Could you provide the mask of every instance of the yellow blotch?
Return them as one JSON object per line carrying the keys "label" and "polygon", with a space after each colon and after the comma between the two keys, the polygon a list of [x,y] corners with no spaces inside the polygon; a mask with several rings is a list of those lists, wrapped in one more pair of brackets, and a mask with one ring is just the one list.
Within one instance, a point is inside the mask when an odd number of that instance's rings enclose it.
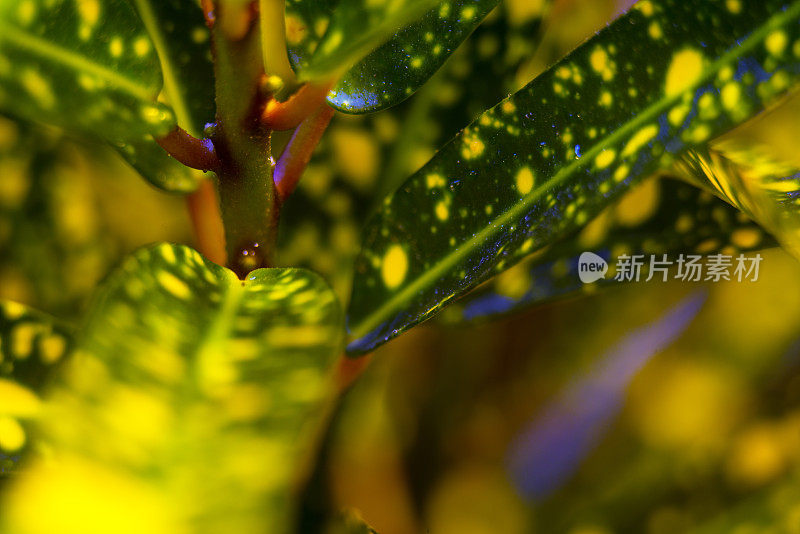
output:
{"label": "yellow blotch", "polygon": [[676,126],[680,126],[684,121],[691,109],[688,105],[681,104],[671,109],[668,114],[668,119],[671,125]]}
{"label": "yellow blotch", "polygon": [[616,156],[616,152],[611,149],[606,149],[599,154],[595,160],[595,165],[597,169],[603,169],[608,167],[614,160]]}
{"label": "yellow blotch", "polygon": [[516,109],[515,105],[512,100],[507,100],[502,103],[501,108],[504,113],[509,113],[507,114],[513,113]]}
{"label": "yellow blotch", "polygon": [[734,231],[731,236],[731,240],[733,244],[742,249],[749,249],[757,246],[761,242],[762,236],[761,232],[754,228],[741,228]]}
{"label": "yellow blotch", "polygon": [[737,14],[741,12],[741,0],[726,0],[726,7],[728,11],[734,14]]}
{"label": "yellow blotch", "polygon": [[636,134],[633,135],[625,147],[622,152],[622,157],[626,157],[636,153],[656,136],[658,132],[658,125],[648,125],[639,130]]}
{"label": "yellow blotch", "polygon": [[[138,37],[134,42],[133,49],[134,47],[134,53],[139,57],[143,57],[147,55],[151,49],[150,41],[145,37]],[[193,40],[197,40],[197,33],[196,30],[193,34]],[[207,35],[205,32],[203,35]]]}
{"label": "yellow blotch", "polygon": [[13,330],[12,337],[12,350],[17,358],[27,358],[33,349],[33,341],[37,334],[41,333],[42,326],[38,324],[24,323],[18,326]]}
{"label": "yellow blotch", "polygon": [[735,110],[739,104],[741,96],[741,86],[736,82],[729,82],[721,89],[721,99],[723,107],[724,108],[729,111]]}
{"label": "yellow blotch", "polygon": [[597,47],[591,54],[589,60],[590,60],[590,64],[593,70],[600,74],[605,81],[609,81],[614,78],[613,63],[609,59],[608,55],[604,49]]}
{"label": "yellow blotch", "polygon": [[426,184],[429,189],[437,187],[444,187],[446,183],[445,179],[440,174],[436,173],[431,173],[426,176]]}
{"label": "yellow blotch", "polygon": [[787,461],[782,445],[783,436],[779,430],[768,424],[762,423],[745,431],[735,440],[730,454],[727,461],[727,472],[730,479],[735,482],[747,486],[755,486],[767,483],[783,472],[786,467]]}
{"label": "yellow blotch", "polygon": [[423,64],[423,59],[420,57],[416,57],[411,60],[410,65],[413,68],[420,68]]}
{"label": "yellow blotch", "polygon": [[305,39],[307,32],[307,28],[301,19],[293,15],[288,15],[285,17],[286,35],[287,42],[290,44],[296,45],[300,43]]}
{"label": "yellow blotch", "polygon": [[641,224],[654,214],[659,204],[659,185],[656,180],[652,179],[646,181],[626,194],[620,201],[616,209],[616,218],[620,225],[632,227]]}
{"label": "yellow blotch", "polygon": [[466,134],[463,140],[464,145],[462,148],[462,156],[466,159],[473,159],[479,157],[484,152],[485,146],[481,139],[476,134]]}
{"label": "yellow blotch", "polygon": [[473,6],[466,6],[462,9],[461,14],[461,18],[464,20],[470,20],[475,17],[476,12],[476,8]]}
{"label": "yellow blotch", "polygon": [[786,33],[780,30],[776,30],[769,35],[765,41],[765,47],[770,54],[777,56],[781,55],[784,51],[787,45],[788,41]]}
{"label": "yellow blotch", "polygon": [[610,92],[606,91],[603,91],[600,97],[598,102],[601,106],[606,107],[610,107],[613,101],[613,98]]}
{"label": "yellow blotch", "polygon": [[36,6],[32,0],[25,0],[19,3],[17,12],[18,18],[21,24],[26,25],[31,23],[36,13]]}
{"label": "yellow blotch", "polygon": [[98,22],[100,15],[100,9],[101,9],[99,0],[76,0],[79,14],[84,23],[89,26],[93,26]]}
{"label": "yellow blotch", "polygon": [[495,283],[496,290],[501,295],[516,299],[522,297],[530,288],[531,282],[528,270],[526,264],[521,264],[507,270],[498,276]]}
{"label": "yellow blotch", "polygon": [[385,285],[389,290],[397,287],[402,283],[406,276],[408,268],[408,261],[407,254],[401,245],[392,245],[388,250],[385,255],[382,262],[381,271],[382,278]]}
{"label": "yellow blotch", "polygon": [[634,7],[640,11],[644,16],[648,17],[652,16],[654,11],[652,3],[648,0],[643,0],[636,3]]}
{"label": "yellow blotch", "polygon": [[693,220],[691,216],[686,214],[681,214],[675,224],[675,230],[680,233],[684,234],[691,230],[694,224]]}
{"label": "yellow blotch", "polygon": [[651,38],[655,40],[661,39],[663,37],[663,33],[660,24],[657,22],[652,22],[648,28],[648,32]]}
{"label": "yellow blotch", "polygon": [[121,38],[116,37],[111,40],[109,47],[110,54],[114,57],[120,57],[123,52],[123,44]]}
{"label": "yellow blotch", "polygon": [[186,283],[167,271],[160,271],[157,275],[158,281],[164,289],[174,296],[180,299],[188,299],[191,295],[191,291],[189,287]]}
{"label": "yellow blotch", "polygon": [[22,74],[20,78],[23,86],[28,92],[43,108],[48,109],[53,108],[56,100],[50,84],[38,71],[31,69],[27,69]]}
{"label": "yellow blotch", "polygon": [[534,184],[534,175],[529,167],[524,167],[518,171],[515,178],[516,186],[519,193],[524,196],[531,192]]}
{"label": "yellow blotch", "polygon": [[15,417],[31,417],[37,414],[40,408],[40,402],[37,396],[31,391],[23,386],[9,380],[4,379],[0,379],[0,414]]}
{"label": "yellow blotch", "polygon": [[63,355],[66,349],[66,341],[61,335],[53,334],[41,340],[39,344],[41,359],[45,362],[51,364],[59,360]]}
{"label": "yellow blotch", "polygon": [[613,177],[616,182],[621,182],[628,177],[629,169],[627,165],[621,165],[615,172]]}
{"label": "yellow blotch", "polygon": [[122,469],[114,470],[96,463],[73,457],[61,458],[57,468],[40,464],[32,466],[18,481],[8,500],[8,512],[4,518],[4,525],[12,532],[32,534],[52,533],[69,534],[100,534],[112,530],[116,534],[168,534],[184,531],[177,517],[186,509],[175,506],[175,502],[160,492],[155,484],[147,484],[144,478],[134,476]]}
{"label": "yellow blotch", "polygon": [[9,417],[0,417],[0,450],[7,452],[14,452],[19,450],[25,445],[26,439],[26,435],[24,430],[16,419]]}
{"label": "yellow blotch", "polygon": [[331,133],[331,140],[336,156],[336,162],[342,173],[352,185],[361,190],[365,190],[371,186],[376,176],[377,170],[380,164],[380,155],[378,146],[372,136],[365,131],[353,128],[338,128]]}
{"label": "yellow blotch", "polygon": [[23,316],[26,310],[24,306],[16,302],[8,301],[2,304],[2,310],[3,314],[7,319],[12,320],[18,319],[18,318]]}
{"label": "yellow blotch", "polygon": [[442,221],[446,221],[449,217],[449,210],[445,202],[439,202],[436,206],[435,211],[437,218]]}
{"label": "yellow blotch", "polygon": [[685,49],[675,54],[668,68],[667,73],[665,87],[665,94],[668,96],[673,96],[681,93],[686,90],[691,88],[699,82],[701,78],[704,64],[704,59],[701,53],[694,49]]}

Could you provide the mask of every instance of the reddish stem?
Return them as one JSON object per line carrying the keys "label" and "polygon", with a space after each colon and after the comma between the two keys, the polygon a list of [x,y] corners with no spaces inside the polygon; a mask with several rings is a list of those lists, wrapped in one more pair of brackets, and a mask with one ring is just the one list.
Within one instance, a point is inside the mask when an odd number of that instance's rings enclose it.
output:
{"label": "reddish stem", "polygon": [[308,117],[309,110],[313,110],[319,107],[324,101],[333,83],[327,83],[320,85],[308,83],[300,88],[297,92],[284,102],[280,102],[274,99],[270,99],[264,108],[261,119],[263,126],[268,129],[282,131],[295,128]]}
{"label": "reddish stem", "polygon": [[192,223],[199,251],[208,259],[220,265],[225,265],[227,261],[227,255],[225,245],[225,234],[215,186],[211,179],[203,178],[197,190],[186,197],[186,202]]}
{"label": "reddish stem", "polygon": [[201,140],[192,136],[180,127],[177,127],[164,137],[156,139],[156,142],[174,158],[181,163],[191,168],[206,171],[213,171],[219,169],[219,162],[213,145],[209,139]]}
{"label": "reddish stem", "polygon": [[295,132],[275,166],[274,178],[277,192],[280,200],[285,200],[295,189],[312,155],[315,148],[334,114],[334,110],[327,105],[323,104],[311,115],[302,122]]}

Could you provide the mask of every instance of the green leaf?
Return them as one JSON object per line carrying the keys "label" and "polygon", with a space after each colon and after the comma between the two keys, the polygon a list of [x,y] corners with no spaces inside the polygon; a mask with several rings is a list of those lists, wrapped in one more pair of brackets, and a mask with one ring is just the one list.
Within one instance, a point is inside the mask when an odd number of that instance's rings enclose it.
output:
{"label": "green leaf", "polygon": [[676,166],[677,170],[690,181],[708,189],[758,222],[778,239],[785,248],[800,259],[800,170],[796,165],[778,160],[766,152],[765,147],[753,146],[743,147],[734,142],[723,142],[689,152]]}
{"label": "green leaf", "polygon": [[369,0],[329,0],[321,2],[317,0],[288,0],[286,5],[287,31],[290,59],[301,80],[325,80],[341,74],[374,49],[385,42],[411,22],[421,17],[436,4],[438,0],[385,0],[376,2]]}
{"label": "green leaf", "polygon": [[210,42],[210,32],[206,26],[202,11],[194,0],[129,0],[141,18],[154,44],[160,60],[164,81],[164,89],[167,99],[174,111],[178,125],[195,137],[202,137],[205,124],[213,122],[215,113],[214,76]]}
{"label": "green leaf", "polygon": [[[159,58],[164,80],[164,93],[174,112],[177,124],[196,137],[202,137],[205,125],[213,121],[215,112],[213,63],[211,59],[210,36],[202,12],[194,1],[188,0],[129,0],[141,18],[153,42]],[[200,174],[174,160],[148,135],[138,139],[132,139],[115,147],[120,153],[141,175],[158,188],[172,192],[187,193],[195,190],[199,182]]]}
{"label": "green leaf", "polygon": [[19,460],[30,448],[30,424],[41,412],[39,393],[63,360],[71,345],[71,331],[51,318],[15,302],[5,301],[0,303],[0,480],[16,471]]}
{"label": "green leaf", "polygon": [[[366,352],[434,314],[440,308],[494,274],[501,263],[509,267],[526,255],[584,225],[637,180],[671,164],[676,155],[726,131],[756,113],[795,84],[799,62],[793,47],[800,34],[800,2],[769,1],[737,11],[735,3],[711,2],[699,6],[671,0],[643,1],[520,91],[486,112],[443,148],[398,190],[368,223],[357,267],[348,320],[351,353]],[[709,22],[725,30],[708,33]],[[707,35],[699,45],[697,35]]]}
{"label": "green leaf", "polygon": [[388,41],[372,52],[349,70],[333,89],[327,100],[335,108],[347,113],[362,113],[378,111],[400,103],[414,93],[436,72],[453,52],[483,20],[500,0],[448,0],[427,11],[422,18],[398,32]]}
{"label": "green leaf", "polygon": [[578,233],[545,248],[486,282],[448,308],[441,316],[446,322],[455,322],[490,319],[577,292],[589,294],[597,291],[599,285],[618,285],[611,274],[591,284],[581,283],[578,273],[578,259],[584,251],[594,252],[610,265],[615,265],[620,255],[668,255],[669,260],[676,261],[679,254],[717,254],[734,255],[777,245],[775,241],[747,216],[703,190],[673,179],[652,177],[634,188],[619,201],[606,209]]}
{"label": "green leaf", "polygon": [[240,532],[292,533],[294,488],[323,414],[321,410],[330,391],[330,371],[342,345],[342,313],[333,293],[316,274],[298,269],[263,269],[252,272],[244,281],[184,246],[163,244],[134,253],[102,286],[62,382],[49,396],[52,407],[40,431],[53,447],[55,463],[33,465],[18,482],[4,504],[3,532],[149,532],[153,534]]}
{"label": "green leaf", "polygon": [[110,141],[119,143],[145,134],[164,135],[175,125],[172,111],[155,100],[162,86],[161,72],[153,44],[140,20],[126,0],[27,0],[21,1],[3,0],[0,6],[0,107],[18,116],[93,134]]}
{"label": "green leaf", "polygon": [[154,186],[164,191],[176,193],[189,193],[197,189],[202,173],[187,167],[177,161],[158,145],[152,137],[148,135],[135,140],[111,144],[125,161],[126,161],[143,177]]}
{"label": "green leaf", "polygon": [[[408,174],[419,168],[435,151],[482,110],[509,94],[514,86],[514,78],[522,59],[531,56],[539,39],[542,10],[529,13],[527,17],[509,13],[501,5],[466,41],[436,75],[412,98],[389,110],[365,115],[336,115],[316,151],[299,187],[282,208],[278,257],[279,264],[305,266],[323,274],[334,287],[341,298],[349,298],[353,261],[358,251],[358,231],[380,198],[397,187]],[[486,84],[486,79],[494,79],[498,83]]]}

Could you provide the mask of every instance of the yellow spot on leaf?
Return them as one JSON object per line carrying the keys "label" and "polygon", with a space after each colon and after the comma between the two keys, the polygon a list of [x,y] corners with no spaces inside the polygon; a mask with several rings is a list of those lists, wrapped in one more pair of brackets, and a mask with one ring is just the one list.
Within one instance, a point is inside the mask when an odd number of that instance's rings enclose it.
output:
{"label": "yellow spot on leaf", "polygon": [[727,0],[726,3],[726,7],[728,11],[734,14],[737,14],[741,12],[741,1],[739,0]]}
{"label": "yellow spot on leaf", "polygon": [[616,209],[616,218],[620,225],[632,227],[641,224],[654,214],[659,202],[659,184],[657,180],[651,179],[646,181],[626,194],[620,201]]}
{"label": "yellow spot on leaf", "polygon": [[26,439],[25,432],[17,420],[9,417],[0,417],[0,449],[6,452],[15,452],[19,450],[25,445]]}
{"label": "yellow spot on leaf", "polygon": [[288,43],[291,44],[296,45],[302,42],[305,38],[307,34],[307,28],[301,19],[293,15],[288,15],[285,17],[286,33],[286,38]]}
{"label": "yellow spot on leaf", "polygon": [[53,334],[41,340],[39,345],[40,349],[41,358],[44,362],[52,364],[60,359],[64,354],[66,347],[66,341],[61,335]]}
{"label": "yellow spot on leaf", "polygon": [[123,52],[123,44],[121,38],[116,37],[111,40],[109,47],[110,54],[114,57],[120,57]]}
{"label": "yellow spot on leaf", "polygon": [[76,0],[79,14],[84,23],[91,27],[95,25],[98,21],[100,16],[100,4],[99,0]]}
{"label": "yellow spot on leaf", "polygon": [[186,283],[167,271],[160,271],[157,275],[157,279],[163,288],[174,296],[181,299],[187,299],[192,295],[189,287]]}
{"label": "yellow spot on leaf", "polygon": [[739,104],[741,96],[741,86],[736,82],[729,82],[721,89],[721,100],[724,108],[729,111],[735,110]]}
{"label": "yellow spot on leaf", "polygon": [[38,71],[31,69],[26,69],[21,76],[21,81],[23,86],[34,99],[36,99],[41,106],[46,109],[50,109],[54,107],[56,99],[50,84]]}
{"label": "yellow spot on leaf", "polygon": [[639,130],[636,134],[634,134],[623,150],[622,153],[622,157],[627,157],[637,152],[657,135],[658,131],[658,127],[655,125],[648,125]]}
{"label": "yellow spot on leaf", "polygon": [[761,241],[762,235],[760,231],[754,228],[741,228],[734,231],[731,237],[733,244],[742,249],[749,249],[757,246]]}
{"label": "yellow spot on leaf", "polygon": [[659,23],[654,21],[650,24],[648,28],[648,32],[651,38],[655,40],[661,39],[663,37],[663,33],[661,27]]}
{"label": "yellow spot on leaf", "polygon": [[426,176],[426,184],[429,189],[437,187],[444,187],[446,183],[445,179],[440,174],[436,173],[431,173]]}
{"label": "yellow spot on leaf", "polygon": [[389,289],[395,288],[401,284],[406,276],[408,268],[408,261],[407,254],[401,245],[392,245],[388,250],[383,259],[381,269],[381,273],[384,284]]}
{"label": "yellow spot on leaf", "polygon": [[517,172],[515,180],[517,189],[522,196],[527,195],[532,190],[534,183],[534,177],[532,172],[529,167],[524,167]]}
{"label": "yellow spot on leaf", "polygon": [[788,42],[786,33],[780,30],[775,30],[766,38],[765,44],[767,51],[771,54],[777,56],[781,55],[784,51]]}
{"label": "yellow spot on leaf", "polygon": [[462,149],[462,156],[466,159],[473,159],[479,157],[483,152],[485,148],[484,144],[478,136],[474,134],[468,134],[463,138],[464,146]]}
{"label": "yellow spot on leaf", "polygon": [[444,221],[448,219],[449,215],[449,210],[445,202],[441,201],[436,205],[435,212],[438,219]]}
{"label": "yellow spot on leaf", "polygon": [[[139,57],[143,57],[147,55],[151,49],[150,41],[145,37],[142,36],[136,39],[133,46],[135,54]],[[193,39],[197,40],[196,39],[196,29],[193,33]]]}
{"label": "yellow spot on leaf", "polygon": [[611,62],[605,50],[597,46],[591,54],[589,60],[590,60],[590,64],[593,70],[600,74],[605,81],[609,81],[614,78],[613,62]]}
{"label": "yellow spot on leaf", "polygon": [[31,417],[37,414],[40,408],[40,402],[37,396],[33,392],[21,385],[6,379],[0,379],[0,415],[4,415],[16,417]]}
{"label": "yellow spot on leaf", "polygon": [[595,165],[598,169],[602,169],[606,168],[614,161],[616,154],[614,150],[610,149],[606,149],[599,154],[595,160]]}
{"label": "yellow spot on leaf", "polygon": [[668,96],[673,96],[691,88],[699,82],[701,78],[704,64],[704,59],[701,53],[693,49],[685,49],[675,54],[668,68],[667,73],[665,87],[665,94]]}

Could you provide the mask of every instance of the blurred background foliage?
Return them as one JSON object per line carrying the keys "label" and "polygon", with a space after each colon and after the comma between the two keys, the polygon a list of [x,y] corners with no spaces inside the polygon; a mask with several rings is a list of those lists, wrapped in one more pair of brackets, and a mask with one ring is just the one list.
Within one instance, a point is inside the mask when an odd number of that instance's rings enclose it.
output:
{"label": "blurred background foliage", "polygon": [[[800,532],[800,264],[783,250],[765,249],[758,283],[723,282],[707,285],[708,298],[693,322],[663,351],[652,356],[619,392],[620,408],[592,422],[601,430],[589,436],[580,424],[570,426],[574,439],[588,439],[592,445],[553,485],[531,494],[509,460],[521,435],[581,377],[599,367],[616,344],[658,319],[701,284],[642,282],[548,304],[514,316],[480,324],[429,324],[379,349],[365,375],[342,397],[303,508],[310,525],[319,511],[353,509],[381,534],[562,532],[571,534],[707,532]],[[421,92],[396,108],[370,116],[336,116],[296,195],[284,209],[279,263],[307,266],[325,275],[343,299],[349,292],[351,261],[357,250],[361,222],[376,204],[479,112],[521,86],[626,7],[610,0],[512,1],[497,9]],[[95,286],[124,255],[146,243],[163,240],[193,243],[182,198],[154,191],[110,150],[79,143],[58,131],[0,119],[0,298],[20,301],[69,320],[81,316]],[[796,99],[783,113],[745,129],[742,135],[768,148],[774,157],[800,167],[795,136],[787,135],[800,115]],[[558,447],[538,452],[540,462],[560,462]],[[614,209],[641,210],[641,203],[627,201]],[[587,395],[589,405],[602,400]]]}

